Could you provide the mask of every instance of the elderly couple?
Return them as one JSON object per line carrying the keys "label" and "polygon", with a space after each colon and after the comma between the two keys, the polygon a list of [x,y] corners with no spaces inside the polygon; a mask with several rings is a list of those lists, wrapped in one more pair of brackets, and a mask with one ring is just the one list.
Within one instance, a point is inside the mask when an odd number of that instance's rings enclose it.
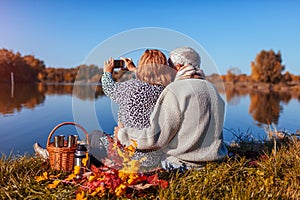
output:
{"label": "elderly couple", "polygon": [[114,135],[114,139],[118,141],[123,145],[130,145],[134,139],[138,144],[137,159],[142,156],[146,156],[150,162],[146,165],[158,165],[166,170],[175,169],[183,169],[198,168],[208,161],[220,161],[226,156],[227,150],[223,142],[223,137],[222,132],[224,117],[224,102],[214,87],[206,80],[203,72],[200,68],[200,56],[195,50],[189,47],[182,47],[171,50],[168,61],[164,54],[158,50],[146,50],[139,60],[137,69],[130,58],[122,58],[128,70],[135,72],[137,78],[122,82],[114,82],[112,78],[112,73],[114,69],[112,58],[104,63],[104,73],[102,77],[102,86],[105,94],[113,100],[119,105],[118,120],[118,127],[115,127]]}

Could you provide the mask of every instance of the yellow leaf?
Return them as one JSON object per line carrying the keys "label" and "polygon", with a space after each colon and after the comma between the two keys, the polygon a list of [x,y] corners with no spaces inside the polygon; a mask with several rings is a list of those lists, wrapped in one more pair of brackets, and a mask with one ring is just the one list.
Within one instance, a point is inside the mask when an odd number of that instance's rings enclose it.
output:
{"label": "yellow leaf", "polygon": [[105,193],[104,194],[105,190],[104,186],[100,186],[96,188],[94,192],[91,193],[91,196],[96,196],[94,195],[98,194],[98,196],[103,196]]}
{"label": "yellow leaf", "polygon": [[42,176],[36,176],[35,178],[36,182],[41,182],[39,181],[47,180],[48,179],[48,175],[47,172],[44,172]]}
{"label": "yellow leaf", "polygon": [[75,174],[70,174],[65,180],[69,181],[74,179],[76,176]]}
{"label": "yellow leaf", "polygon": [[133,147],[135,147],[135,149],[138,145],[137,141],[133,139],[131,139]]}
{"label": "yellow leaf", "polygon": [[128,184],[132,184],[135,180],[136,179],[128,179],[127,183],[128,181]]}
{"label": "yellow leaf", "polygon": [[133,156],[135,151],[135,147],[132,145],[129,146],[124,149],[128,152],[130,158],[131,157]]}
{"label": "yellow leaf", "polygon": [[130,173],[129,177],[130,179],[134,179],[134,180],[140,177],[138,175],[137,173]]}
{"label": "yellow leaf", "polygon": [[120,184],[115,190],[115,192],[116,196],[120,197],[124,192],[126,188],[126,185],[122,184]]}
{"label": "yellow leaf", "polygon": [[118,172],[118,176],[122,181],[126,181],[126,180],[128,176],[128,175],[125,171],[121,170]]}
{"label": "yellow leaf", "polygon": [[85,194],[84,191],[81,191],[81,193],[77,193],[76,196],[76,200],[87,200],[87,198],[84,198]]}
{"label": "yellow leaf", "polygon": [[47,188],[52,189],[56,188],[56,186],[62,181],[60,180],[54,180],[52,184],[48,184],[47,187]]}
{"label": "yellow leaf", "polygon": [[138,178],[139,178],[138,174],[136,173],[130,173],[129,176],[129,178],[127,182],[129,183],[127,184],[131,184]]}
{"label": "yellow leaf", "polygon": [[91,175],[90,177],[89,175],[88,181],[90,182],[94,180],[95,178],[95,176]]}
{"label": "yellow leaf", "polygon": [[82,164],[85,168],[87,165],[88,158],[87,160],[87,158],[83,158],[82,160]]}
{"label": "yellow leaf", "polygon": [[86,153],[86,157],[82,159],[82,163],[85,168],[87,165],[87,161],[88,163],[89,155],[87,151]]}
{"label": "yellow leaf", "polygon": [[76,175],[80,174],[81,168],[80,166],[74,166],[74,174]]}

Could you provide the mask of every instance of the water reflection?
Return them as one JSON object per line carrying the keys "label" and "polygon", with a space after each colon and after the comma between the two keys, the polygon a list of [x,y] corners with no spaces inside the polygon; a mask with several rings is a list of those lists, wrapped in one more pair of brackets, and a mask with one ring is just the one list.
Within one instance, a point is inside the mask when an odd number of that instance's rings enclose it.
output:
{"label": "water reflection", "polygon": [[89,99],[87,100],[92,100],[99,97],[104,95],[104,93],[101,86],[95,85],[75,85],[72,92],[73,92],[73,96],[74,95],[80,99],[84,100]]}
{"label": "water reflection", "polygon": [[20,84],[16,84],[12,89],[10,85],[6,84],[0,84],[0,113],[4,115],[11,114],[15,112],[19,112],[23,107],[28,108],[33,108],[37,105],[43,103],[45,99],[45,94],[40,92],[36,86],[37,85]]}
{"label": "water reflection", "polygon": [[280,105],[280,97],[278,94],[270,93],[265,94],[263,93],[255,93],[251,92],[250,94],[250,98],[251,102],[249,108],[249,112],[252,116],[258,123],[258,125],[265,124],[273,124],[271,123],[277,124],[282,108]]}
{"label": "water reflection", "polygon": [[5,115],[12,114],[16,112],[20,112],[22,108],[27,108],[31,109],[44,102],[47,95],[74,95],[78,98],[84,100],[88,99],[89,100],[97,98],[104,95],[103,91],[101,86],[93,85],[83,85],[78,86],[68,85],[62,85],[54,84],[50,85],[40,84],[17,84],[12,88],[10,84],[0,84],[0,114]]}
{"label": "water reflection", "polygon": [[[97,85],[77,85],[73,86],[72,84],[68,85],[55,84],[51,85],[39,84],[30,85],[26,84],[18,84],[12,89],[9,84],[0,84],[0,114],[5,115],[12,114],[16,112],[20,112],[23,108],[27,108],[31,109],[41,104],[45,101],[47,95],[73,95],[82,100],[94,100],[104,95],[102,87]],[[279,119],[283,109],[283,104],[288,104],[291,99],[298,99],[300,102],[300,94],[284,92],[286,93],[278,93],[267,91],[250,91],[246,88],[225,87],[227,89],[219,92],[226,93],[226,99],[228,104],[233,105],[238,105],[240,102],[242,97],[249,96],[250,102],[248,110],[250,116],[256,121],[258,126],[266,124],[278,124]]]}
{"label": "water reflection", "polygon": [[[232,88],[226,88],[225,93],[226,91],[226,101],[232,105],[235,105],[239,103],[240,101],[240,97],[245,96],[249,94],[249,90],[245,88],[238,89]],[[218,91],[222,93],[220,90]]]}
{"label": "water reflection", "polygon": [[226,87],[226,99],[229,104],[234,105],[238,104],[241,98],[241,97],[249,95],[250,98],[249,113],[256,122],[258,126],[273,124],[278,124],[279,117],[283,110],[282,103],[287,104],[293,98],[298,99],[300,102],[299,94],[294,94],[287,92],[281,92],[281,93],[269,91],[249,90],[246,88],[242,88]]}

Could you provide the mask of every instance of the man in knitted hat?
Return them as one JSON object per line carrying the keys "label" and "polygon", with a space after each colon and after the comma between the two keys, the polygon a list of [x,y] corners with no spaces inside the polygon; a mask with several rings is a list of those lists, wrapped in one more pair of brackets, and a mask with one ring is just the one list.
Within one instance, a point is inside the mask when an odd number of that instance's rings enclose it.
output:
{"label": "man in knitted hat", "polygon": [[221,161],[227,154],[227,150],[223,141],[224,102],[215,88],[206,80],[203,72],[200,68],[200,56],[195,50],[189,47],[181,47],[171,51],[168,62],[170,67],[174,68],[177,72],[175,80],[164,89],[157,101],[150,119],[150,127],[140,130],[129,128],[115,128],[115,137],[122,145],[131,145],[132,139],[137,141],[139,150],[151,150],[162,149],[164,153],[162,160],[162,167],[168,170],[173,169],[181,169],[198,168],[209,161]]}

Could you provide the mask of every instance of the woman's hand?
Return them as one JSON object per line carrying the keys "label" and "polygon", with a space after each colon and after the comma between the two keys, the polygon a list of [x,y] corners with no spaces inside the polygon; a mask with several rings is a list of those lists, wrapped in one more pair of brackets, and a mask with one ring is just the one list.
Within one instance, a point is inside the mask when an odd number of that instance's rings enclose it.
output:
{"label": "woman's hand", "polygon": [[104,72],[107,72],[112,73],[114,69],[114,59],[111,57],[109,60],[104,62],[104,64],[103,68]]}
{"label": "woman's hand", "polygon": [[119,58],[122,59],[125,63],[126,68],[130,71],[134,72],[136,69],[136,68],[131,58],[127,58],[121,57]]}

